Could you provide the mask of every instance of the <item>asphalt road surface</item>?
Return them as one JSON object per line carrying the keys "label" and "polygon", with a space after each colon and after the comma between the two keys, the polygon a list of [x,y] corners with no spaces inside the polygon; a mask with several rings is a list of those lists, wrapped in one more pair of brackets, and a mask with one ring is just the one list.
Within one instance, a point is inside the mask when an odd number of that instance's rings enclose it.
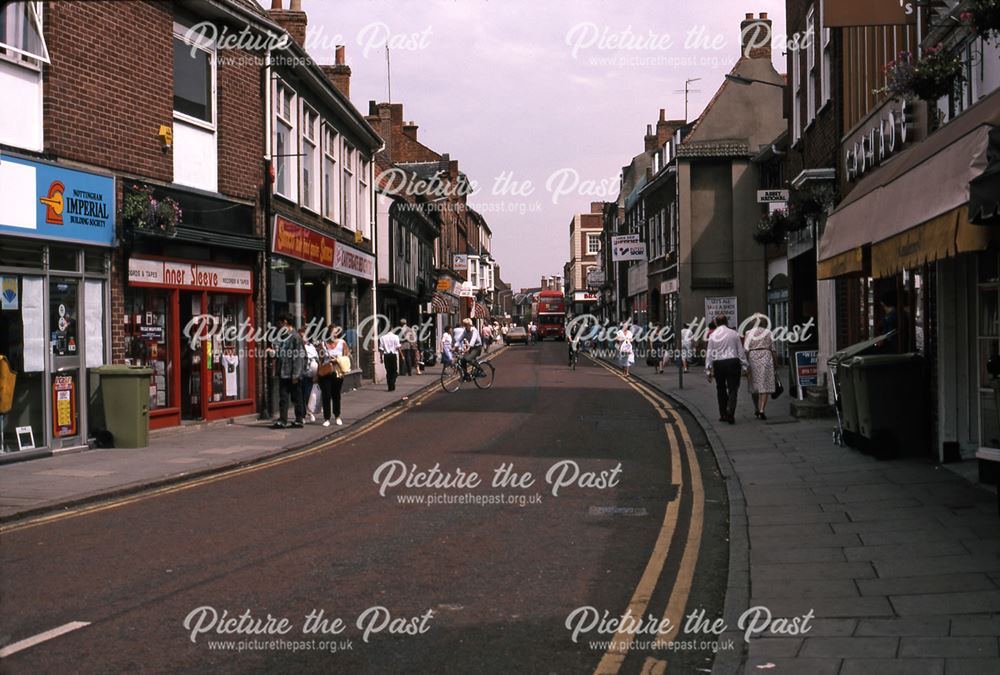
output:
{"label": "asphalt road surface", "polygon": [[[668,648],[650,632],[629,633],[599,619],[627,616],[680,623],[685,612],[703,608],[708,618],[721,616],[728,552],[725,489],[694,420],[647,391],[642,393],[608,367],[583,358],[575,371],[567,368],[565,343],[512,347],[498,357],[495,388],[413,397],[404,411],[376,420],[336,444],[275,464],[115,502],[95,510],[43,522],[8,525],[0,534],[0,651],[2,672],[419,672],[490,673],[695,672],[712,667],[710,643]],[[445,484],[427,485],[436,464]],[[508,485],[491,484],[506,465]]]}

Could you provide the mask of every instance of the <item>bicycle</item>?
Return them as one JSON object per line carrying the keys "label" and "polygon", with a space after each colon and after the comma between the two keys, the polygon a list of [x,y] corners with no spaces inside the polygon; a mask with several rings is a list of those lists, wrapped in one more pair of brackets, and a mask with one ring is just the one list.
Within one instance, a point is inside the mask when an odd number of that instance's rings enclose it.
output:
{"label": "bicycle", "polygon": [[[446,392],[453,393],[459,390],[466,378],[459,359],[455,358],[452,362],[443,365],[441,376],[441,386]],[[478,359],[472,362],[469,377],[478,389],[489,389],[494,385],[495,367],[489,362]]]}
{"label": "bicycle", "polygon": [[578,353],[577,349],[574,349],[571,342],[569,349],[569,366],[572,370],[576,370],[576,367],[578,359]]}

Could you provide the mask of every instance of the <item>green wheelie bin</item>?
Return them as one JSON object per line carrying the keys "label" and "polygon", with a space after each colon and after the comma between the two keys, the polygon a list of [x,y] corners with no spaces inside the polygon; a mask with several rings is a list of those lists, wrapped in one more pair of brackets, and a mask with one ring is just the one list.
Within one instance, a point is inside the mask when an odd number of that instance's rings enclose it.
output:
{"label": "green wheelie bin", "polygon": [[103,366],[96,369],[101,381],[102,399],[105,411],[106,425],[113,438],[114,448],[142,448],[148,446],[149,430],[149,406],[150,376],[154,373],[151,368],[126,366],[116,364]]}
{"label": "green wheelie bin", "polygon": [[850,368],[853,378],[859,425],[863,448],[880,458],[885,459],[906,455],[913,456],[925,456],[931,451],[927,424],[929,417],[927,369],[923,357],[916,353],[893,354],[860,356],[852,358]]}
{"label": "green wheelie bin", "polygon": [[886,334],[851,345],[831,355],[827,362],[831,374],[835,404],[837,408],[840,438],[848,447],[857,448],[861,445],[861,431],[860,427],[852,367],[852,361],[856,356],[872,349],[890,335]]}

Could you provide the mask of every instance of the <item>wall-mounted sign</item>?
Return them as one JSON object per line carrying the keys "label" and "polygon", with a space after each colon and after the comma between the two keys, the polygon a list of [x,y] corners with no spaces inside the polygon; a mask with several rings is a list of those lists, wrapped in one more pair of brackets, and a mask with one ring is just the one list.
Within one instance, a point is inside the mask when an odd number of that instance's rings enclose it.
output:
{"label": "wall-mounted sign", "polygon": [[789,190],[785,189],[774,189],[770,190],[757,190],[757,203],[786,202],[789,200]]}
{"label": "wall-mounted sign", "polygon": [[605,274],[603,270],[599,269],[593,269],[587,272],[587,285],[591,287],[597,287],[602,286],[605,282]]}
{"label": "wall-mounted sign", "polygon": [[337,241],[332,265],[333,271],[368,280],[375,280],[375,259],[372,255]]}
{"label": "wall-mounted sign", "polygon": [[0,158],[0,204],[4,204],[0,216],[0,233],[12,235],[83,243],[111,247],[115,237],[115,183],[113,178],[3,154]]}
{"label": "wall-mounted sign", "polygon": [[914,126],[912,104],[903,99],[899,101],[891,100],[862,124],[861,129],[846,140],[842,147],[844,161],[845,175],[848,181],[854,181],[873,169],[889,157],[902,149],[911,140]]}
{"label": "wall-mounted sign", "polygon": [[647,256],[645,243],[640,241],[640,237],[637,233],[628,235],[621,235],[612,237],[612,261],[616,262],[636,260],[645,260]]}
{"label": "wall-mounted sign", "polygon": [[471,283],[472,282],[465,281],[459,286],[458,293],[459,297],[470,298],[475,298],[475,289]]}
{"label": "wall-mounted sign", "polygon": [[438,278],[436,286],[436,290],[439,292],[451,292],[453,285],[453,280],[449,277],[443,276]]}
{"label": "wall-mounted sign", "polygon": [[914,0],[832,0],[823,4],[823,19],[825,27],[846,27],[855,26],[916,24],[918,2]]}
{"label": "wall-mounted sign", "polygon": [[575,291],[573,295],[574,302],[596,302],[598,298],[597,294],[583,291]]}
{"label": "wall-mounted sign", "polygon": [[272,242],[272,250],[275,254],[294,258],[326,268],[332,267],[334,259],[336,242],[334,238],[298,224],[280,215],[275,215]]}
{"label": "wall-mounted sign", "polygon": [[469,256],[466,254],[453,254],[453,265],[452,269],[456,271],[465,272],[468,270],[468,266]]}
{"label": "wall-mounted sign", "polygon": [[252,275],[250,269],[226,268],[191,262],[166,261],[137,258],[129,258],[129,283],[135,285],[164,286],[195,289],[239,291],[248,292],[252,291]]}
{"label": "wall-mounted sign", "polygon": [[730,327],[735,329],[738,325],[738,306],[737,297],[733,296],[728,296],[724,297],[717,297],[705,298],[704,304],[705,310],[705,316],[707,321],[713,321],[718,315],[725,315],[728,319],[728,323]]}
{"label": "wall-mounted sign", "polygon": [[67,437],[76,435],[76,404],[75,383],[72,376],[55,375],[53,379],[52,391],[53,395],[53,433],[55,437]]}
{"label": "wall-mounted sign", "polygon": [[674,278],[661,282],[660,287],[660,295],[669,295],[675,293],[679,290],[679,282],[677,278]]}

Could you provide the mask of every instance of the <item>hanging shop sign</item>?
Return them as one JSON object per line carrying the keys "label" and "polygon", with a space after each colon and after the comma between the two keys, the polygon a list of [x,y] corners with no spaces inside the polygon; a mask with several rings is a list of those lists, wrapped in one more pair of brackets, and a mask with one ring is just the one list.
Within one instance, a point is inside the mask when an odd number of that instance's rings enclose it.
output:
{"label": "hanging shop sign", "polygon": [[200,263],[130,258],[128,271],[130,285],[164,286],[202,290],[217,290],[250,292],[252,288],[252,275],[250,270],[206,265]]}
{"label": "hanging shop sign", "polygon": [[645,260],[647,256],[646,251],[646,244],[640,240],[639,234],[632,234],[630,235],[621,235],[612,237],[612,261],[616,262],[636,260]]}
{"label": "hanging shop sign", "polygon": [[337,242],[332,263],[333,271],[367,280],[375,280],[375,257],[365,252],[347,245],[342,242]]}
{"label": "hanging shop sign", "polygon": [[675,278],[661,282],[660,287],[660,295],[669,295],[678,292],[679,288],[679,279]]}
{"label": "hanging shop sign", "polygon": [[333,267],[336,247],[336,240],[332,237],[323,234],[294,222],[280,215],[275,215],[274,221],[272,243],[272,250],[274,254],[293,258],[327,268]]}
{"label": "hanging shop sign", "polygon": [[757,203],[774,203],[779,202],[781,203],[789,201],[789,190],[785,189],[773,189],[769,190],[757,190]]}
{"label": "hanging shop sign", "polygon": [[469,259],[469,255],[465,254],[453,254],[453,262],[452,269],[463,273],[468,270]]}
{"label": "hanging shop sign", "polygon": [[605,282],[605,274],[603,270],[594,268],[588,271],[587,274],[587,285],[590,287],[597,287],[602,286]]}
{"label": "hanging shop sign", "polygon": [[913,140],[914,118],[913,104],[903,99],[899,101],[891,100],[861,126],[860,130],[850,137],[842,146],[845,174],[849,182],[857,180],[865,174],[905,147],[906,143]]}
{"label": "hanging shop sign", "polygon": [[113,178],[51,164],[0,154],[0,204],[4,205],[0,213],[0,233],[11,235],[105,246],[111,246],[115,237],[115,182]]}
{"label": "hanging shop sign", "polygon": [[76,435],[76,402],[75,383],[72,376],[56,375],[53,379],[52,393],[53,403],[53,433],[55,437],[66,437]]}
{"label": "hanging shop sign", "polygon": [[822,4],[824,27],[845,27],[875,25],[874,26],[916,24],[918,2],[914,0],[833,0]]}

